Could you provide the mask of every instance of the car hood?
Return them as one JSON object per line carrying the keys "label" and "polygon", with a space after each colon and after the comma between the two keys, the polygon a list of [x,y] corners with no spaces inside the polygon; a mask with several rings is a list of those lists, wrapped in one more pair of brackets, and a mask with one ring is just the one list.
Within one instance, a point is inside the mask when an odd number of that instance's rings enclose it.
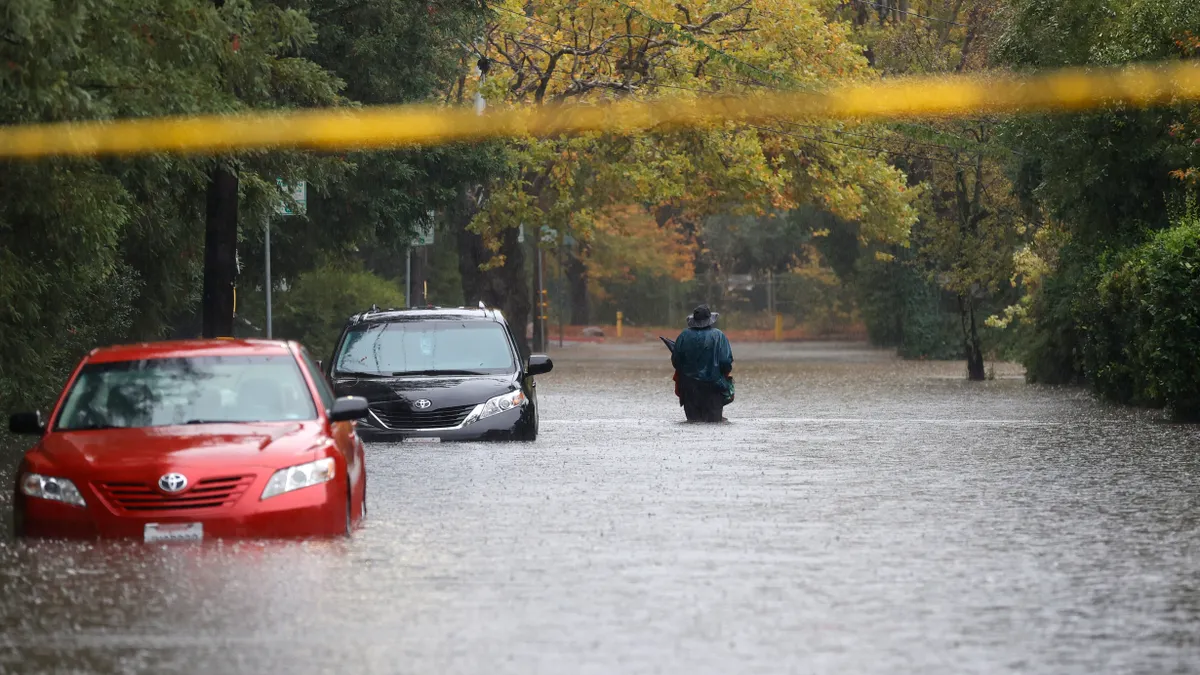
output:
{"label": "car hood", "polygon": [[221,466],[256,466],[275,468],[306,461],[315,456],[316,446],[322,438],[320,423],[314,421],[258,424],[223,424],[62,432],[55,432],[43,439],[40,448],[44,457],[58,467],[66,469],[115,470],[137,467],[153,466],[166,468],[202,465]]}
{"label": "car hood", "polygon": [[490,376],[367,378],[338,378],[333,381],[336,396],[359,396],[367,399],[370,404],[397,402],[409,402],[425,399],[430,400],[432,409],[483,403],[493,397],[513,390],[518,386],[516,378],[510,375]]}

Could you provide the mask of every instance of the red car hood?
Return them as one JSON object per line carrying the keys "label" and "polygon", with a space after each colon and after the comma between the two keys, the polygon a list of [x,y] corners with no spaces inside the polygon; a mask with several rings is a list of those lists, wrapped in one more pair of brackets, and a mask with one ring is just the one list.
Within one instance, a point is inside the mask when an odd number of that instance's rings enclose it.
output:
{"label": "red car hood", "polygon": [[307,461],[315,457],[315,446],[323,437],[321,426],[318,422],[290,422],[284,423],[201,425],[131,429],[114,429],[51,433],[41,444],[42,454],[57,467],[70,470],[104,471],[153,466],[169,467],[208,466],[231,468],[242,466],[277,468]]}

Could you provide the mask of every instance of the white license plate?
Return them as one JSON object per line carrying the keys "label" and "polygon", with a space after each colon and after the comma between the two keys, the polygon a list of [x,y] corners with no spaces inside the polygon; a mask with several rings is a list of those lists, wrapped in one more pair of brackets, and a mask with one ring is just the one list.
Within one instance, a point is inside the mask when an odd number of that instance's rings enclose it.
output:
{"label": "white license plate", "polygon": [[409,437],[403,439],[403,442],[408,443],[437,443],[441,442],[441,437]]}
{"label": "white license plate", "polygon": [[148,523],[144,526],[144,542],[184,542],[201,541],[203,537],[203,523],[174,523],[170,524]]}

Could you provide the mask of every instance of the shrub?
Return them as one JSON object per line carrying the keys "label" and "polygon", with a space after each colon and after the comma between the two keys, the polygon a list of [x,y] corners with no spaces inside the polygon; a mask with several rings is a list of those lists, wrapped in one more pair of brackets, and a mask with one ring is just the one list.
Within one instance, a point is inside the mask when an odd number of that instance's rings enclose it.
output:
{"label": "shrub", "polygon": [[1100,393],[1115,400],[1168,408],[1176,420],[1200,420],[1200,218],[1193,216],[1181,220],[1176,226],[1156,234],[1149,242],[1132,250],[1105,270],[1098,284],[1094,309],[1086,312],[1087,318],[1083,369]]}
{"label": "shrub", "polygon": [[326,266],[300,275],[290,289],[278,295],[276,318],[276,337],[296,340],[305,345],[316,359],[328,359],[347,318],[375,304],[381,308],[404,307],[404,292],[397,284],[365,271],[334,266]]}

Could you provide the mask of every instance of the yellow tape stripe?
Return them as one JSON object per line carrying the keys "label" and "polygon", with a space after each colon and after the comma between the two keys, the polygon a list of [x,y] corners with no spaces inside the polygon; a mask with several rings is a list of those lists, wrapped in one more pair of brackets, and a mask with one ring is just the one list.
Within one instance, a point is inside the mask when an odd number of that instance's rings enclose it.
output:
{"label": "yellow tape stripe", "polygon": [[1171,65],[1093,71],[1069,70],[1025,78],[999,76],[916,78],[836,89],[824,94],[756,92],[736,98],[698,98],[616,103],[612,105],[528,108],[493,112],[480,116],[470,110],[422,106],[332,109],[230,116],[145,119],[0,127],[0,157],[27,158],[55,155],[134,154],[156,152],[209,153],[257,148],[361,149],[395,147],[524,135],[546,136],[570,131],[637,131],[661,126],[672,127],[707,124],[721,121],[762,122],[781,119],[826,118],[897,118],[923,116],[962,116],[1029,111],[1081,110],[1118,102],[1140,106],[1186,100],[1200,100],[1200,64],[1178,63]]}

